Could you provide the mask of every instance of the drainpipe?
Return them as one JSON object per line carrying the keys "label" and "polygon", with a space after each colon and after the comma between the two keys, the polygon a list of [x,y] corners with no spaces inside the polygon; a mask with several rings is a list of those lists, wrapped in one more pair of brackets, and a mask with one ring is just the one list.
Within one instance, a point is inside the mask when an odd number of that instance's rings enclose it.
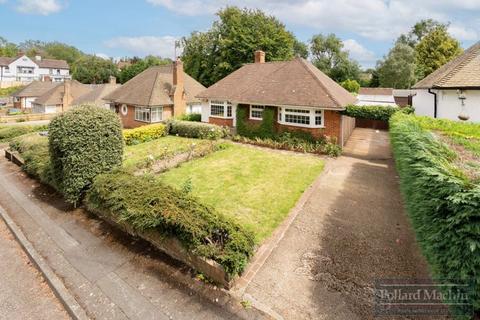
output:
{"label": "drainpipe", "polygon": [[437,93],[431,91],[430,87],[428,90],[428,93],[432,94],[434,97],[434,118],[437,118]]}

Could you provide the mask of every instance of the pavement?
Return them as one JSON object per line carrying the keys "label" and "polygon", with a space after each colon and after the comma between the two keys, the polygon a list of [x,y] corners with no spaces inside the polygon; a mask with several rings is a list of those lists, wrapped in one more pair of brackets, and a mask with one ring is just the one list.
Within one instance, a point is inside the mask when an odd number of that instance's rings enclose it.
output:
{"label": "pavement", "polygon": [[273,252],[246,287],[236,289],[244,292],[244,297],[263,303],[282,319],[373,319],[374,279],[429,279],[429,274],[427,265],[415,241],[415,236],[403,208],[397,175],[388,142],[388,132],[365,129],[355,129],[346,147],[349,156],[342,156],[336,159],[328,160],[324,171],[314,184],[311,194]]}
{"label": "pavement", "polygon": [[175,280],[187,276],[192,281],[191,270],[156,251],[149,244],[129,236],[115,229],[81,209],[75,209],[68,206],[51,190],[25,175],[18,167],[2,158],[0,162],[0,203],[12,219],[21,229],[30,242],[62,281],[91,319],[219,319],[256,318],[255,314],[246,309],[237,302],[226,299],[222,291],[214,287],[206,294],[200,292],[190,285]]}
{"label": "pavement", "polygon": [[0,218],[0,273],[2,276],[2,280],[0,284],[0,319],[18,319],[29,320],[40,319],[61,320],[70,318],[65,310],[41,275],[33,265],[8,229],[4,222]]}

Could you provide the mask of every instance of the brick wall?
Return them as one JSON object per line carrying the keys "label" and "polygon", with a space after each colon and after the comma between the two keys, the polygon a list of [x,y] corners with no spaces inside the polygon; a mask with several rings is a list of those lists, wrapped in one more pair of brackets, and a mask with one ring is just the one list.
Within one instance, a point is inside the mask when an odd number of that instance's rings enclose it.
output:
{"label": "brick wall", "polygon": [[[123,115],[122,112],[121,108],[121,104],[117,104],[115,107],[121,119],[124,128],[135,128],[141,126],[150,124],[151,123],[143,122],[135,120],[135,106],[127,105],[128,110],[127,115]],[[163,120],[167,120],[171,118],[173,115],[173,107],[171,106],[164,106],[163,109],[163,114],[162,116]]]}
{"label": "brick wall", "polygon": [[228,119],[213,117],[209,117],[209,123],[221,126],[233,127],[233,119]]}

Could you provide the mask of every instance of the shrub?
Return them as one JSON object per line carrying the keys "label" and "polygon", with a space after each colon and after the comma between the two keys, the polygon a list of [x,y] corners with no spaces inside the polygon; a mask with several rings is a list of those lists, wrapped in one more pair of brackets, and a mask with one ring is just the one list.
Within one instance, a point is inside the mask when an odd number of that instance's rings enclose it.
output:
{"label": "shrub", "polygon": [[168,134],[167,129],[167,125],[159,123],[158,124],[154,124],[143,126],[137,128],[131,129],[126,129],[123,131],[123,135],[126,145],[132,145],[149,141],[154,140],[167,135]]}
{"label": "shrub", "polygon": [[192,113],[190,114],[184,114],[179,117],[179,120],[185,121],[200,122],[201,122],[201,114],[199,113]]}
{"label": "shrub", "polygon": [[414,112],[414,109],[411,107],[406,107],[398,108],[400,107],[378,106],[373,105],[369,106],[362,106],[350,105],[341,113],[344,115],[357,118],[361,118],[374,120],[389,121],[390,117],[394,114],[399,111],[403,113],[410,114]]}
{"label": "shrub", "polygon": [[120,120],[114,112],[93,106],[83,105],[72,109],[54,118],[51,122],[49,128],[49,147],[55,184],[59,186],[62,193],[67,201],[76,204],[81,198],[84,192],[90,185],[94,177],[101,173],[109,171],[122,163],[123,145],[123,140]]}
{"label": "shrub", "polygon": [[9,141],[14,138],[28,133],[45,130],[47,129],[47,126],[41,125],[37,126],[23,125],[9,125],[7,126],[0,126],[0,142],[5,141]]}
{"label": "shrub", "polygon": [[258,137],[264,139],[269,138],[273,138],[276,134],[274,124],[274,111],[272,108],[266,107],[263,113],[262,121],[257,124],[247,123],[246,120],[248,116],[247,108],[238,107],[236,112],[237,118],[237,122],[236,126],[238,134],[245,137],[254,138]]}
{"label": "shrub", "polygon": [[186,191],[177,190],[158,181],[145,176],[134,176],[121,172],[98,175],[87,194],[85,202],[89,210],[108,216],[115,221],[126,223],[138,231],[154,230],[164,235],[176,237],[189,249],[199,256],[215,260],[224,267],[227,273],[231,275],[239,274],[245,267],[254,249],[254,237],[252,233],[245,230],[238,224],[232,220],[218,213],[210,207],[203,205],[195,198],[191,196]]}
{"label": "shrub", "polygon": [[360,88],[360,84],[355,80],[348,79],[340,83],[341,86],[348,91],[352,93],[358,93]]}
{"label": "shrub", "polygon": [[225,137],[228,133],[228,129],[212,124],[184,121],[173,120],[169,122],[169,134],[192,138],[207,139],[216,140]]}
{"label": "shrub", "polygon": [[[397,113],[390,119],[390,134],[398,172],[400,177],[401,188],[412,223],[417,235],[417,239],[431,267],[434,279],[450,279],[458,283],[462,281],[474,284],[473,292],[468,292],[470,301],[476,311],[480,311],[480,182],[470,180],[463,171],[455,165],[456,153],[443,143],[433,134],[422,127],[420,119],[413,116]],[[460,287],[453,288],[462,291]]]}

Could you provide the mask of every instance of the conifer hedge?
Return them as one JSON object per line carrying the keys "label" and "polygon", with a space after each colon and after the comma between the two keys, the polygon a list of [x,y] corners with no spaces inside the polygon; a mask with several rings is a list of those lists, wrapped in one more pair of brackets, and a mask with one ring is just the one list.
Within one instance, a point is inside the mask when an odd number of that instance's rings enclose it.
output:
{"label": "conifer hedge", "polygon": [[[457,156],[450,148],[439,140],[435,134],[423,128],[417,118],[400,113],[395,113],[390,121],[390,134],[397,167],[400,177],[401,190],[406,201],[406,206],[422,250],[428,261],[434,278],[440,280],[471,283],[473,287],[473,292],[469,292],[470,301],[478,314],[480,310],[480,182],[471,180],[454,162]],[[461,307],[456,307],[453,311],[462,313]],[[457,290],[464,290],[457,286]]]}

